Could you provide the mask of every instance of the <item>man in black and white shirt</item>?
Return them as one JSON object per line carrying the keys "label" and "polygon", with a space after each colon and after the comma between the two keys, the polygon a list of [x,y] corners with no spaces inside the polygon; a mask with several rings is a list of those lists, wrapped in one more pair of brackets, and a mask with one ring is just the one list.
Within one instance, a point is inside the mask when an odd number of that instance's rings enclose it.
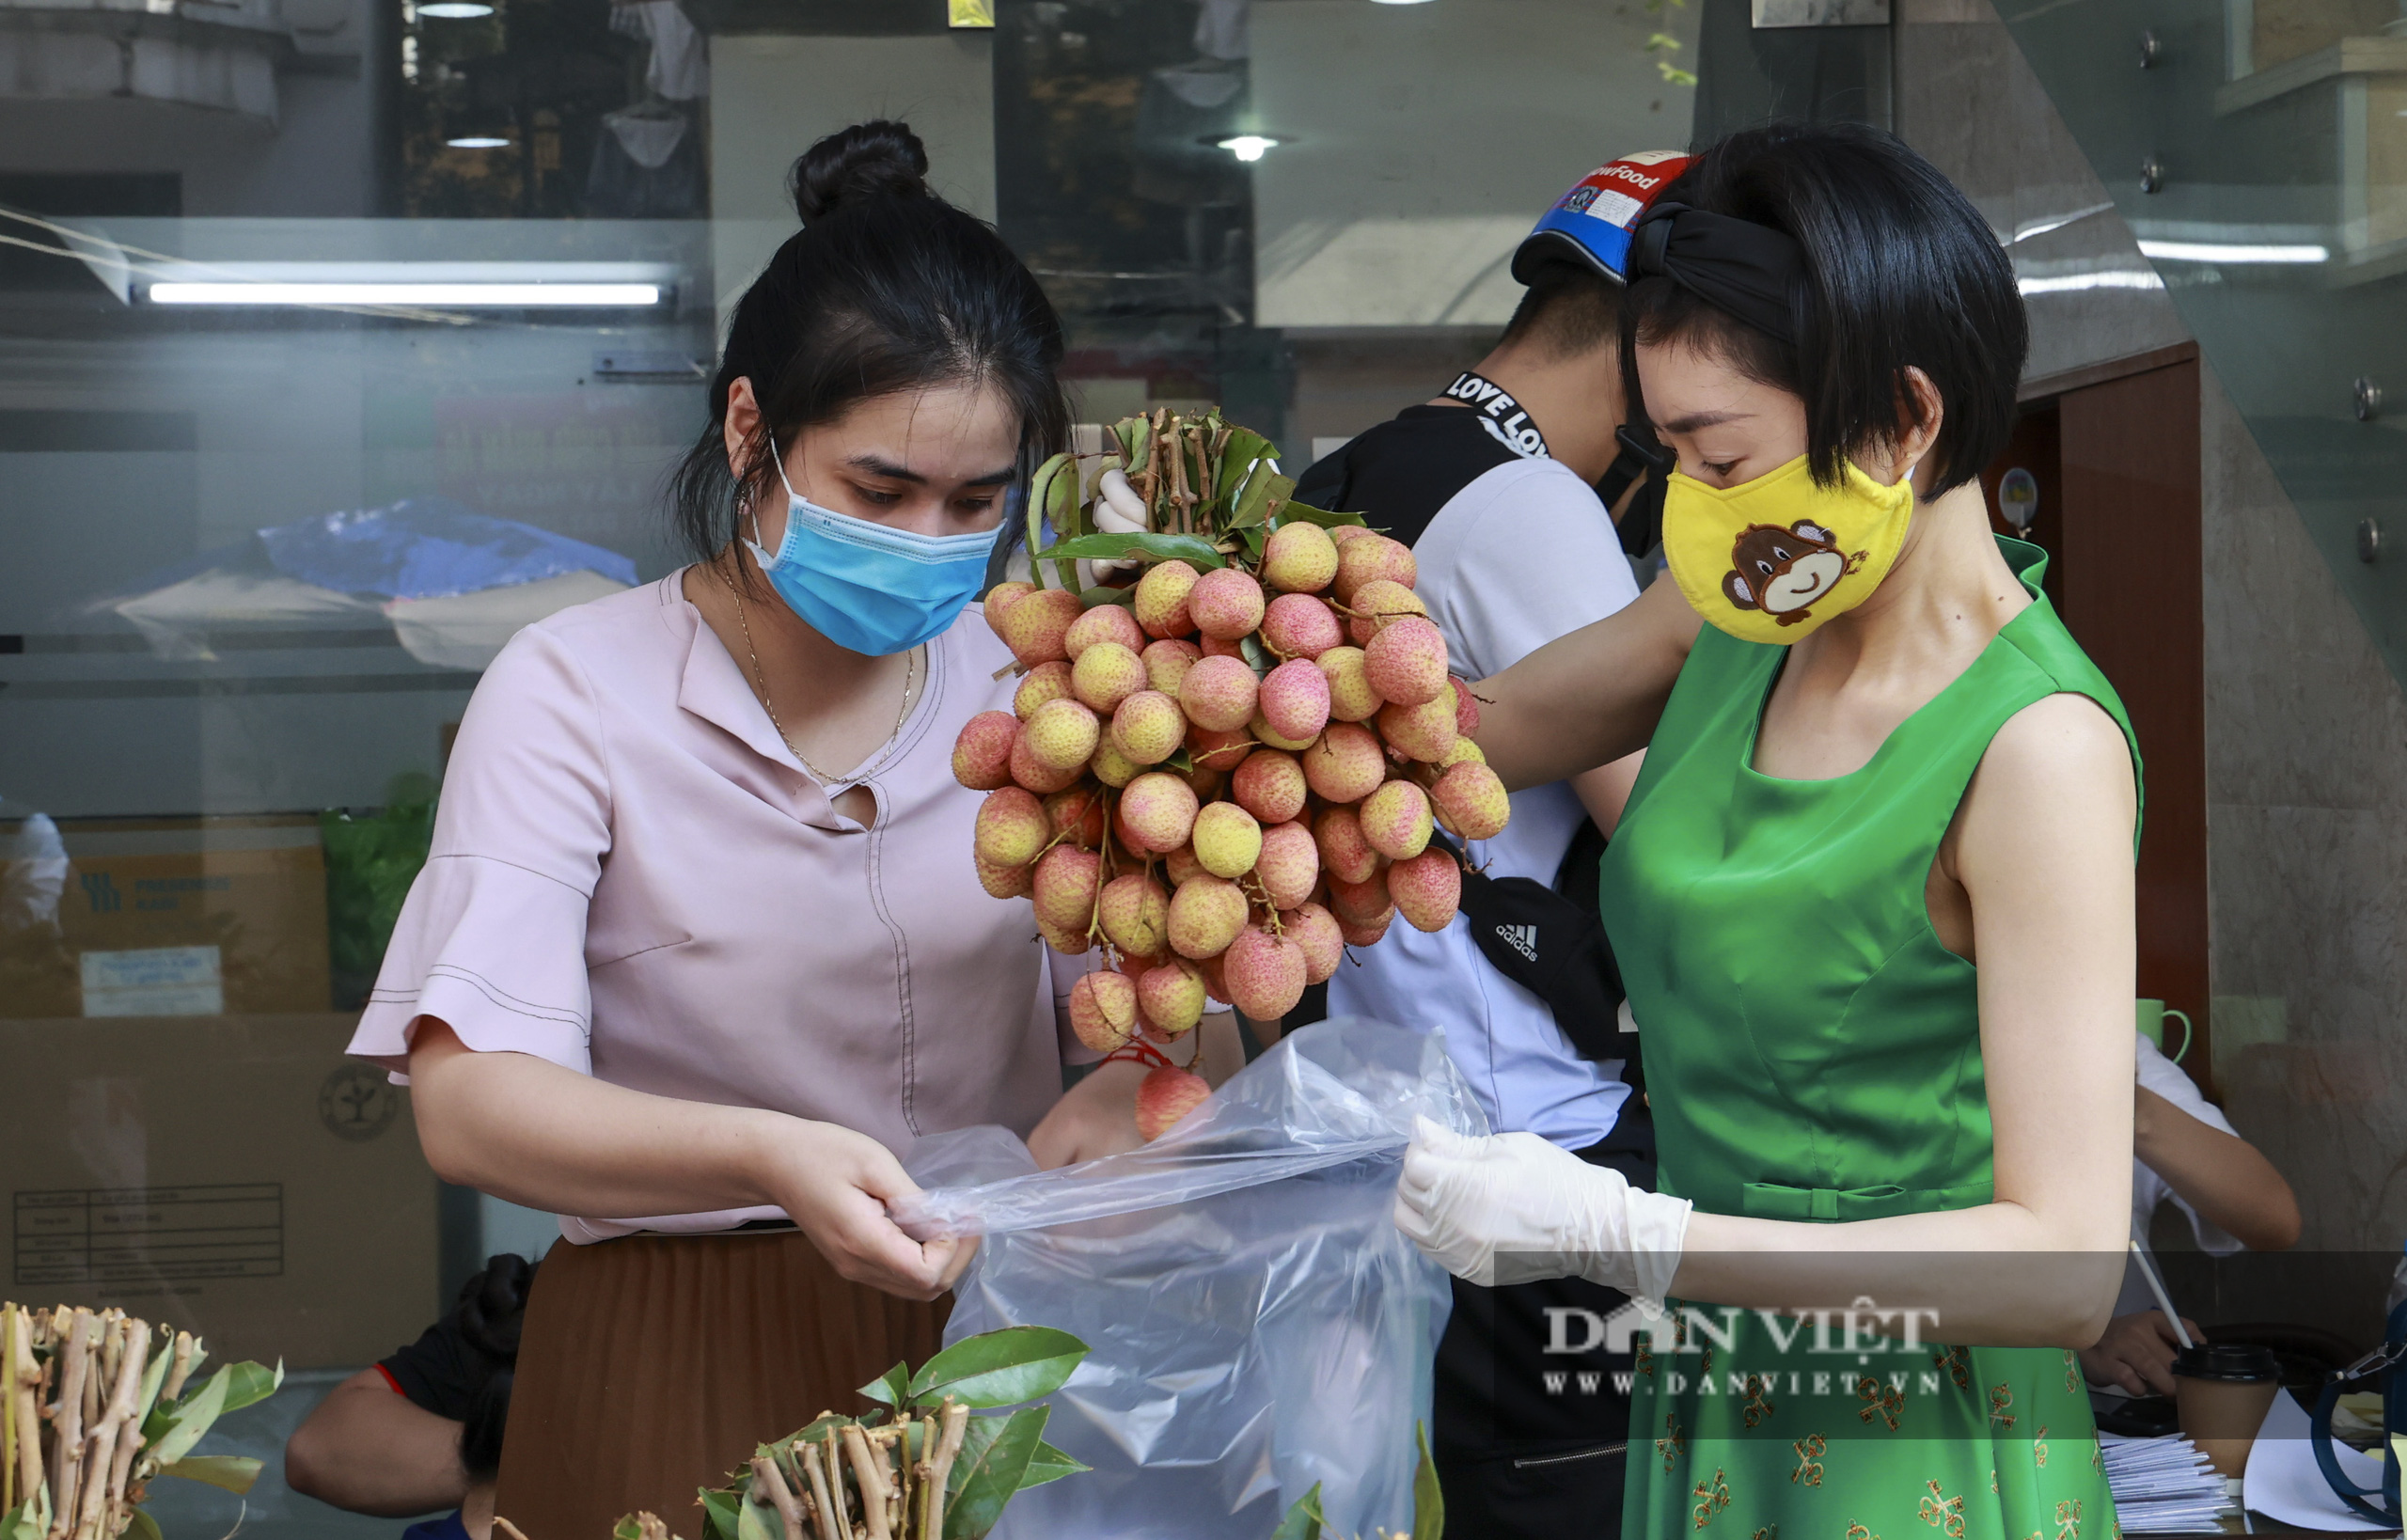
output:
{"label": "man in black and white shirt", "polygon": [[[1415,549],[1418,593],[1445,636],[1452,671],[1473,681],[1501,671],[1548,642],[1613,613],[1639,594],[1618,523],[1633,504],[1660,503],[1660,487],[1640,485],[1616,432],[1625,420],[1618,334],[1619,280],[1612,262],[1627,247],[1627,230],[1597,212],[1644,203],[1606,189],[1651,180],[1660,191],[1685,163],[1676,157],[1631,157],[1590,174],[1549,212],[1513,264],[1528,291],[1494,350],[1435,398],[1371,429],[1306,471],[1294,495],[1311,506],[1364,512],[1371,525]],[[1613,1375],[1631,1360],[1561,1349],[1591,1341],[1591,1326],[1624,1303],[1619,1294],[1576,1279],[1487,1289],[1456,1281],[1454,1313],[1439,1355],[1433,1441],[1446,1497],[1449,1537],[1617,1534],[1629,1401]],[[1528,1131],[1652,1186],[1652,1132],[1619,1060],[1583,1058],[1546,1002],[1483,957],[1467,914],[1434,935],[1398,925],[1329,981],[1325,1012],[1444,1030],[1449,1051],[1497,1132]],[[1522,876],[1551,887],[1585,823],[1610,834],[1638,770],[1636,758],[1512,794],[1510,825],[1469,853],[1492,878]]]}

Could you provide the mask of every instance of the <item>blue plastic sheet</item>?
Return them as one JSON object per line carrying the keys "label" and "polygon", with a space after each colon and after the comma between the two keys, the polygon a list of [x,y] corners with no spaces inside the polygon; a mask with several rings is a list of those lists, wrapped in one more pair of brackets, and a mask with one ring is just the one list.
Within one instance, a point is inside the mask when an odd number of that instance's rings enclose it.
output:
{"label": "blue plastic sheet", "polygon": [[638,580],[634,561],[617,552],[520,523],[483,516],[447,497],[408,498],[384,508],[323,514],[260,530],[258,535],[274,568],[290,577],[340,592],[400,599],[447,597],[590,571],[631,587]]}
{"label": "blue plastic sheet", "polygon": [[1052,1401],[1046,1438],[1094,1469],[1020,1494],[1006,1514],[999,1537],[1110,1536],[1120,1540],[1266,1540],[1288,1506],[1317,1484],[1332,1529],[1352,1536],[1411,1529],[1416,1422],[1429,1417],[1432,1360],[1451,1303],[1449,1280],[1393,1228],[1393,1184],[1417,1114],[1471,1134],[1487,1124],[1437,1036],[1348,1017],[1314,1025],[1285,1037],[1170,1132],[1139,1151],[1042,1173],[1018,1139],[1001,1128],[972,1128],[922,1140],[905,1165],[927,1190],[896,1213],[912,1234],[980,1234],[979,1252],[958,1284],[947,1341],[1009,1325],[1040,1324],[1073,1332],[1091,1354]]}

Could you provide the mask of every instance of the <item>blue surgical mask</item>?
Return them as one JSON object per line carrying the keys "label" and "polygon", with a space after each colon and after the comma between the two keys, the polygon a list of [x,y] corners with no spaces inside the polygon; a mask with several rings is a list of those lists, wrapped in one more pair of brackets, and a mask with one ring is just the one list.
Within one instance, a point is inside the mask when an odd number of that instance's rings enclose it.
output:
{"label": "blue surgical mask", "polygon": [[780,462],[777,467],[789,497],[786,529],[774,558],[752,540],[745,541],[777,593],[807,624],[842,647],[867,655],[891,655],[918,647],[945,632],[981,588],[999,529],[936,538],[879,525],[813,504],[794,492]]}

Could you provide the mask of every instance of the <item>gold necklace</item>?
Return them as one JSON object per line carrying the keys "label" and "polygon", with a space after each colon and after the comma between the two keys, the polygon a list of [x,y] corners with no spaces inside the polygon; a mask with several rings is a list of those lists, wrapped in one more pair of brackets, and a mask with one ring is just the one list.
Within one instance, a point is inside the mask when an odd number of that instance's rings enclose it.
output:
{"label": "gold necklace", "polygon": [[[831,776],[812,765],[782,726],[770,697],[763,668],[749,629],[742,592],[715,560],[710,565],[729,591],[736,608],[742,635],[746,640],[757,693],[779,736],[802,766],[823,784],[844,784],[847,778]],[[916,673],[917,649],[906,654],[906,667],[901,707],[889,742],[900,733],[908,714]]]}

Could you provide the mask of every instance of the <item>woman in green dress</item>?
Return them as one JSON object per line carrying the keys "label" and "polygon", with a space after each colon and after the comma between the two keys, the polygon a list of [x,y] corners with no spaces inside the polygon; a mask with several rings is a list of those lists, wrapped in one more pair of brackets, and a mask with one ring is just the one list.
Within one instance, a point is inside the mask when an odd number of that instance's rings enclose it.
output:
{"label": "woman in green dress", "polygon": [[1709,1532],[1769,1540],[1900,1540],[1916,1535],[2106,1540],[2118,1533],[2073,1349],[2094,1341],[2111,1315],[2129,1208],[2138,759],[2119,702],[2039,593],[2040,553],[1990,534],[1977,472],[2006,443],[2027,335],[2010,265],[1980,214],[1896,139],[1864,129],[1751,130],[1714,146],[1636,222],[1622,325],[1631,397],[1678,459],[1663,515],[1672,582],[1486,683],[1482,747],[1511,786],[1558,779],[1646,746],[1647,762],[1605,860],[1602,902],[1642,1037],[1660,1155],[1660,1191],[1648,1194],[1523,1134],[1471,1140],[1424,1127],[1399,1183],[1398,1221],[1429,1253],[1481,1282],[1578,1273],[1631,1293],[1647,1326],[1636,1375],[1624,1534]]}

